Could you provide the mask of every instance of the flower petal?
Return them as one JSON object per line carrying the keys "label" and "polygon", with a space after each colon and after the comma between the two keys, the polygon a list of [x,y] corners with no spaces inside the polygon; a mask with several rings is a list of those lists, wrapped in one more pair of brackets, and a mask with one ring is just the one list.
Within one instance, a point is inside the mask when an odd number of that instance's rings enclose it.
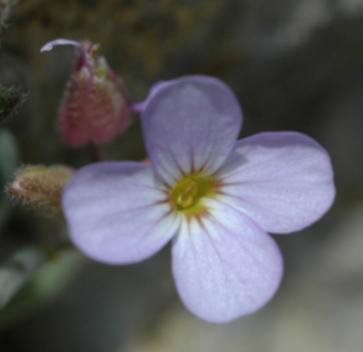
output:
{"label": "flower petal", "polygon": [[287,233],[299,230],[318,220],[331,206],[335,196],[335,191],[332,168],[329,156],[323,147],[309,137],[299,133],[291,132],[268,132],[258,134],[238,141],[235,152],[221,170],[219,176],[225,185],[222,190],[224,194],[229,196],[229,201],[251,218],[266,231],[273,233]]}
{"label": "flower petal", "polygon": [[62,38],[58,38],[48,42],[41,47],[40,52],[45,52],[53,50],[53,49],[55,46],[66,45],[70,45],[75,47],[79,47],[81,43],[74,40],[66,39]]}
{"label": "flower petal", "polygon": [[184,303],[192,313],[207,321],[219,323],[227,322],[254,311],[262,307],[272,297],[279,285],[283,266],[280,252],[272,238],[236,209],[222,204],[217,201],[209,201],[209,214],[204,216],[200,220],[192,219],[188,222],[183,220],[179,233],[173,242],[172,252],[173,272],[177,288]]}
{"label": "flower petal", "polygon": [[154,186],[153,175],[151,168],[143,164],[134,162],[103,162],[84,167],[76,172],[67,186],[63,195],[63,209],[69,227],[71,239],[77,247],[87,255],[102,262],[116,264],[137,262],[151,256],[167,243],[177,230],[179,226],[179,219],[171,213],[168,204],[164,202],[165,194]]}
{"label": "flower petal", "polygon": [[148,98],[143,106],[142,116],[143,128],[148,152],[157,174],[170,186],[184,174],[202,169],[207,173],[213,173],[227,158],[233,147],[241,126],[242,119],[240,107],[232,91],[222,82],[214,78],[202,76],[187,76],[176,80],[163,82],[154,86],[150,93]]}

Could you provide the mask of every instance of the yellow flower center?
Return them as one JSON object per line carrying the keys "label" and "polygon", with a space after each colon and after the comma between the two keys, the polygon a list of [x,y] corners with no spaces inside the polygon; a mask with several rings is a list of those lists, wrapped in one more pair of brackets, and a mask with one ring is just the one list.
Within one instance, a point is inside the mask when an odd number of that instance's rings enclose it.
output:
{"label": "yellow flower center", "polygon": [[208,176],[194,175],[188,175],[190,176],[185,176],[176,183],[174,187],[170,191],[170,201],[174,208],[187,214],[188,215],[196,215],[206,209],[203,206],[203,198],[212,196],[216,192],[217,188],[217,184],[216,180],[212,177]]}

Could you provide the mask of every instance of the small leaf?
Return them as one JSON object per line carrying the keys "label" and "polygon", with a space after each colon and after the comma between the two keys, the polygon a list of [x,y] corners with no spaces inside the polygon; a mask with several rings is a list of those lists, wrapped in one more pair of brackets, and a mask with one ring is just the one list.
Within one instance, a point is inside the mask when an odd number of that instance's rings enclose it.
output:
{"label": "small leaf", "polygon": [[18,290],[24,285],[41,265],[45,259],[44,253],[34,248],[25,248],[15,253],[0,269],[0,310],[4,307]]}
{"label": "small leaf", "polygon": [[0,129],[0,186],[4,186],[6,182],[10,180],[18,163],[18,153],[16,140],[13,136],[8,130],[4,129]]}
{"label": "small leaf", "polygon": [[27,248],[21,250],[0,269],[0,327],[1,327],[17,319],[32,313],[36,309],[48,304],[51,300],[63,293],[68,284],[73,280],[82,267],[83,259],[76,251],[67,250],[51,255],[45,251],[38,248]]}
{"label": "small leaf", "polygon": [[0,129],[0,190],[0,228],[7,216],[9,208],[9,204],[6,196],[4,192],[5,185],[10,181],[13,175],[18,163],[18,153],[16,141],[11,133],[5,129]]}

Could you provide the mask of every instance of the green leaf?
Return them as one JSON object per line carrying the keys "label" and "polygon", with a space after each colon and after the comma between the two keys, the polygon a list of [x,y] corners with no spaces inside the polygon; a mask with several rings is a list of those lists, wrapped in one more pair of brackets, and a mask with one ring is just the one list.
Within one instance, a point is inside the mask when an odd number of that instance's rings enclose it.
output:
{"label": "green leaf", "polygon": [[1,180],[4,180],[0,185],[4,185],[4,182],[8,182],[11,178],[17,166],[18,162],[18,154],[16,141],[12,134],[8,130],[4,129],[0,129],[0,174]]}
{"label": "green leaf", "polygon": [[59,253],[54,256],[51,256],[43,250],[36,248],[30,247],[21,250],[18,252],[0,268],[0,326],[7,324],[30,313],[34,310],[49,302],[63,292],[66,287],[77,274],[82,267],[82,258],[77,252],[70,250],[64,251]]}
{"label": "green leaf", "polygon": [[34,248],[27,248],[18,251],[2,266],[0,268],[0,311],[5,306],[14,295],[30,278],[46,259],[44,253]]}
{"label": "green leaf", "polygon": [[0,229],[7,216],[9,208],[9,204],[6,196],[4,190],[6,186],[13,176],[16,168],[18,164],[18,153],[16,141],[11,133],[5,129],[0,129]]}

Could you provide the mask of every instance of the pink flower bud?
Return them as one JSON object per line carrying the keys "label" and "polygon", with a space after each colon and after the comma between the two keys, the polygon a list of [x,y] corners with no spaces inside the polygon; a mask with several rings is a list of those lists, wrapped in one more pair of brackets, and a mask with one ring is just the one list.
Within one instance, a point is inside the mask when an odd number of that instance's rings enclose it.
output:
{"label": "pink flower bud", "polygon": [[99,44],[94,44],[89,41],[77,42],[65,39],[58,39],[44,45],[41,51],[49,51],[56,45],[74,45],[76,48],[74,68],[70,79],[67,85],[64,96],[59,112],[59,129],[62,136],[67,143],[73,147],[79,147],[89,142],[97,144],[107,143],[111,142],[114,138],[126,131],[130,124],[131,120],[131,105],[121,81],[111,69],[103,56],[99,55]]}

